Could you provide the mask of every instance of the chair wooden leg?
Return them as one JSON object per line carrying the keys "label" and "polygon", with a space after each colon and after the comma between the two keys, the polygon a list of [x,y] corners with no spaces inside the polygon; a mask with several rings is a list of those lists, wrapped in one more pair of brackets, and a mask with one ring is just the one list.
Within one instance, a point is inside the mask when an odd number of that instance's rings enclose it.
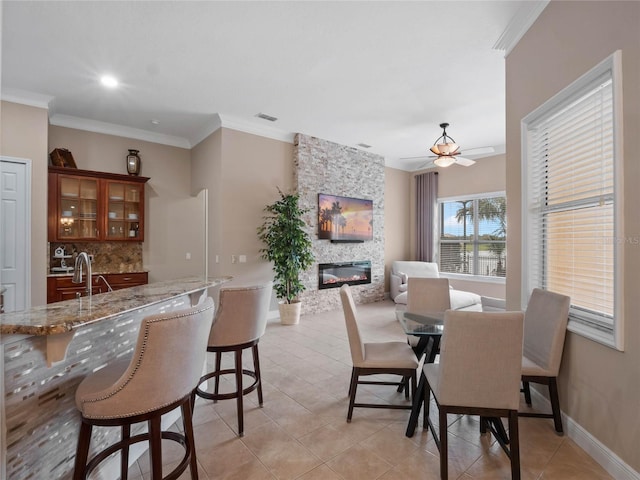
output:
{"label": "chair wooden leg", "polygon": [[487,424],[487,418],[483,416],[480,416],[480,432],[481,434],[485,434],[487,431],[488,422]]}
{"label": "chair wooden leg", "polygon": [[417,389],[417,380],[416,373],[414,372],[411,378],[411,396],[412,402],[414,398],[415,398]]}
{"label": "chair wooden leg", "polygon": [[523,386],[522,392],[523,391],[525,397],[525,401],[528,406],[531,406],[532,404],[530,388],[530,385],[528,381],[524,381],[522,382]]}
{"label": "chair wooden leg", "polygon": [[424,382],[424,398],[423,425],[423,429],[428,429],[428,423],[430,411],[430,399],[431,391],[430,386],[426,380],[423,372],[421,375],[421,382]]}
{"label": "chair wooden leg", "polygon": [[[129,450],[129,446],[128,444],[122,447],[121,453],[121,480],[128,480],[128,470]],[[122,439],[123,443],[129,440],[130,436],[131,425],[122,425]]]}
{"label": "chair wooden leg", "polygon": [[402,380],[401,384],[403,384],[404,389],[405,399],[409,399],[410,394],[409,381],[409,377],[403,377]]}
{"label": "chair wooden leg", "polygon": [[236,387],[237,396],[236,399],[237,406],[238,428],[238,433],[241,438],[244,433],[243,408],[243,382],[242,359],[242,350],[235,350],[235,365]]}
{"label": "chair wooden leg", "polygon": [[81,424],[75,460],[73,480],[85,480],[86,476],[85,471],[87,463],[90,444],[92,429],[91,425],[83,421]]}
{"label": "chair wooden leg", "polygon": [[352,368],[352,372],[350,381],[349,385],[348,396],[351,397],[354,383],[355,372],[355,368]]}
{"label": "chair wooden leg", "polygon": [[258,344],[257,344],[252,347],[253,358],[254,362],[254,370],[256,375],[257,385],[257,391],[259,403],[260,407],[263,405],[263,395],[262,390],[261,377],[259,357]]}
{"label": "chair wooden leg", "polygon": [[[221,368],[222,352],[215,352],[215,372],[220,372]],[[215,375],[214,388],[214,395],[217,396],[219,391],[219,385],[220,375]],[[217,403],[217,399],[213,399],[213,403]]]}
{"label": "chair wooden leg", "polygon": [[162,480],[162,453],[161,434],[162,436],[161,427],[161,417],[159,414],[148,420],[149,435],[150,451],[149,449],[150,457],[151,480]]}
{"label": "chair wooden leg", "polygon": [[510,455],[512,480],[520,480],[521,476],[520,465],[519,438],[518,423],[518,411],[509,411],[508,423],[509,425]]}
{"label": "chair wooden leg", "polygon": [[194,431],[193,430],[193,412],[191,408],[191,402],[189,401],[182,404],[181,409],[183,421],[186,445],[187,450],[190,451],[190,464],[191,480],[199,480],[198,472],[196,452]]}
{"label": "chair wooden leg", "polygon": [[447,427],[447,415],[445,410],[440,406],[439,413],[439,424],[440,446],[440,474],[441,480],[448,480],[448,450]]}
{"label": "chair wooden leg", "polygon": [[351,422],[357,389],[357,384],[359,376],[359,369],[353,366],[352,375],[350,389],[349,388],[350,394],[350,398],[349,405],[348,409],[347,422]]}
{"label": "chair wooden leg", "polygon": [[550,398],[555,428],[556,432],[562,434],[563,432],[562,420],[560,408],[558,392],[557,383],[556,377],[550,377],[548,385]]}

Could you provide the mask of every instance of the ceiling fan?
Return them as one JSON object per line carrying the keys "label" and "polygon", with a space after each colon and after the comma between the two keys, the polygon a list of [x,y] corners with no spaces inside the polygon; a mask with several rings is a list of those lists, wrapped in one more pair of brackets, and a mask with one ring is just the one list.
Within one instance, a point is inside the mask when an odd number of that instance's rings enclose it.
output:
{"label": "ceiling fan", "polygon": [[[449,125],[448,123],[441,123],[440,126],[443,130],[443,134],[436,140],[430,150],[435,155],[426,157],[425,156],[417,157],[406,157],[401,160],[422,160],[426,162],[418,166],[416,170],[427,168],[432,166],[447,167],[455,163],[462,166],[470,166],[476,163],[474,160],[459,156],[462,153],[459,146],[452,137],[448,136],[446,130]],[[482,148],[471,149],[467,151],[467,155],[481,155],[495,152],[493,147],[480,147]]]}

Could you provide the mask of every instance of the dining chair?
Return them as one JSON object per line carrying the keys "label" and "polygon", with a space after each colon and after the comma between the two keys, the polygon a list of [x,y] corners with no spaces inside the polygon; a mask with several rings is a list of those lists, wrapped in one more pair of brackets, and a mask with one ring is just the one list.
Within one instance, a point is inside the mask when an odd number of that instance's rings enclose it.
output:
{"label": "dining chair", "polygon": [[[206,354],[206,339],[212,323],[214,308],[213,300],[208,298],[202,303],[189,309],[148,316],[142,320],[136,345],[132,357],[126,357],[91,374],[82,381],[76,390],[75,399],[76,407],[82,415],[73,476],[73,480],[85,480],[98,465],[116,452],[120,452],[120,478],[127,480],[129,447],[137,442],[149,441],[150,479],[177,478],[189,467],[191,480],[198,480],[195,442],[192,420],[192,393],[198,382]],[[93,426],[101,427],[121,426],[121,440],[98,452],[92,452],[94,456],[89,460]],[[162,477],[162,456],[163,440],[170,440],[184,446],[184,457],[169,475]],[[163,431],[161,424],[162,415],[181,407],[182,421],[181,431]],[[140,422],[148,422],[148,432],[131,436],[131,426]],[[103,427],[94,439],[104,436]]]}
{"label": "dining chair", "polygon": [[[262,407],[263,399],[258,344],[265,331],[272,290],[272,281],[260,285],[243,287],[225,287],[220,290],[219,305],[209,335],[206,350],[215,353],[215,369],[201,377],[195,392],[200,397],[214,401],[235,398],[237,411],[238,435],[242,437],[244,432],[243,396],[257,389],[258,401]],[[220,376],[232,374],[235,378],[235,391],[219,393]],[[253,371],[243,367],[242,354],[244,349],[251,349],[253,358]],[[234,352],[234,368],[222,369],[222,356],[224,352]],[[203,383],[213,378],[214,387],[212,392],[205,389]],[[247,386],[243,385],[243,376],[253,378],[252,383]]]}
{"label": "dining chair", "polygon": [[[428,278],[412,277],[407,280],[407,311],[413,313],[427,313],[442,312],[451,309],[449,280],[445,278]],[[421,355],[421,352],[417,351],[419,340],[414,336],[407,336],[408,343],[413,347],[417,355]]]}
{"label": "dining chair", "polygon": [[[440,453],[440,473],[443,480],[448,479],[448,465],[447,414],[480,415],[482,432],[488,427],[510,459],[512,480],[520,480],[520,463],[518,425],[518,409],[519,403],[523,329],[523,312],[478,312],[449,310],[445,313],[443,334],[440,346],[440,363],[428,363],[423,366],[421,382],[425,380],[424,416]],[[439,433],[437,433],[429,414],[430,396],[432,392],[438,408]],[[500,419],[504,417],[508,418],[508,437]]]}
{"label": "dining chair", "polygon": [[562,435],[563,430],[557,382],[563,351],[570,306],[570,297],[549,291],[535,288],[532,293],[526,308],[524,323],[524,346],[522,362],[522,389],[527,405],[532,406],[530,387],[530,382],[547,385],[552,413],[526,412],[520,412],[520,416],[529,417],[554,418],[555,431]]}
{"label": "dining chair", "polygon": [[407,283],[407,311],[414,313],[429,312],[442,312],[451,309],[449,280],[445,278],[429,278],[409,277]]}
{"label": "dining chair", "polygon": [[[411,378],[411,387],[412,399],[416,389],[416,371],[419,363],[413,350],[407,343],[394,341],[365,343],[362,339],[358,325],[356,309],[352,294],[349,286],[345,284],[340,289],[340,293],[344,314],[353,366],[349,390],[350,401],[348,409],[347,422],[351,422],[354,407],[404,409],[411,409],[411,405],[368,403],[355,403],[357,386],[361,384],[378,385],[392,385],[397,386],[401,382],[375,381],[360,380],[361,376],[384,374],[400,375],[404,379]],[[405,393],[406,398],[409,394],[408,389]]]}

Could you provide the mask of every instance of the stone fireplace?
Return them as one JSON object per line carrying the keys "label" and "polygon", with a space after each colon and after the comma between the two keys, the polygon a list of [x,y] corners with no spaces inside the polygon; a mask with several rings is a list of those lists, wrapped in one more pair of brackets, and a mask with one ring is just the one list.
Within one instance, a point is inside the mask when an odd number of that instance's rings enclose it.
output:
{"label": "stone fireplace", "polygon": [[[384,202],[385,174],[384,157],[358,149],[302,134],[297,134],[294,143],[294,183],[300,199],[300,207],[307,210],[304,216],[312,242],[312,249],[316,263],[300,277],[306,288],[301,297],[303,314],[341,309],[339,289],[330,287],[343,285],[340,281],[323,288],[320,279],[327,264],[353,264],[357,260],[367,259],[370,264],[367,281],[352,284],[351,290],[357,303],[368,303],[384,300]],[[319,224],[318,197],[319,193],[355,198],[373,200],[372,239],[357,243],[333,243],[329,240],[319,238]],[[342,276],[327,272],[327,279],[335,280],[328,275]]]}

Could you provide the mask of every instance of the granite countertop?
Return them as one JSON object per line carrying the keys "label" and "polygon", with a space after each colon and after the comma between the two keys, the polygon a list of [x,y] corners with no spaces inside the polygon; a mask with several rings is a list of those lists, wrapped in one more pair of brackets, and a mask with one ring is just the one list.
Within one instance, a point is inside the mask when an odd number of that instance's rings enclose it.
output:
{"label": "granite countertop", "polygon": [[[148,273],[149,270],[125,271],[115,271],[109,270],[111,271],[92,271],[92,276],[102,275],[117,274],[127,274]],[[73,269],[69,272],[62,272],[48,273],[46,277],[69,277],[73,276]]]}
{"label": "granite countertop", "polygon": [[26,311],[0,314],[0,334],[52,335],[64,333],[129,311],[133,311],[145,306],[152,305],[174,297],[197,292],[204,289],[216,286],[231,280],[231,277],[210,278],[206,282],[201,278],[192,277],[181,279],[164,281],[85,297],[34,307]]}

